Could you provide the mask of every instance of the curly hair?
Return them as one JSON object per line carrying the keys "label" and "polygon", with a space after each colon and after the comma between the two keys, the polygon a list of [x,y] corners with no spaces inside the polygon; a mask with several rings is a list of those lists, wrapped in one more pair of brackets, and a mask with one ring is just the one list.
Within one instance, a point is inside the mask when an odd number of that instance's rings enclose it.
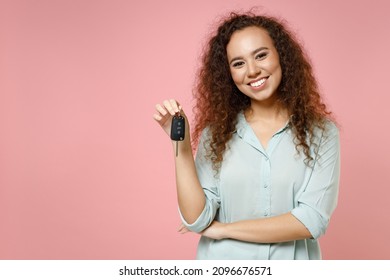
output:
{"label": "curly hair", "polygon": [[256,26],[267,31],[272,40],[279,55],[280,64],[282,69],[282,78],[276,94],[277,98],[286,109],[291,117],[290,122],[294,136],[294,142],[298,153],[303,150],[306,164],[313,160],[310,150],[311,145],[316,146],[314,142],[314,129],[317,127],[325,131],[325,120],[331,117],[331,113],[327,109],[321,98],[316,80],[309,59],[293,34],[285,27],[283,22],[272,17],[256,15],[250,12],[242,14],[232,12],[219,26],[217,32],[209,41],[202,56],[201,66],[199,70],[194,91],[195,105],[193,109],[195,117],[194,121],[193,142],[196,147],[203,129],[208,127],[211,137],[207,143],[208,157],[212,162],[215,170],[219,170],[228,142],[234,133],[237,122],[237,116],[239,112],[250,108],[251,103],[250,98],[240,92],[234,82],[230,73],[226,49],[232,35],[236,31],[247,27]]}

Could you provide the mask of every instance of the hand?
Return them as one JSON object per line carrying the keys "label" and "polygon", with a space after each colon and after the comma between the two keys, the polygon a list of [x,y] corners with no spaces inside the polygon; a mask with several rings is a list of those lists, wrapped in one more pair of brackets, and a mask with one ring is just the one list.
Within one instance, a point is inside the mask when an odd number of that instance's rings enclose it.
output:
{"label": "hand", "polygon": [[[171,125],[172,119],[175,114],[180,112],[181,115],[185,116],[185,115],[180,104],[175,100],[173,99],[169,99],[171,100],[164,100],[162,104],[157,104],[156,107],[156,111],[157,111],[153,116],[153,117],[159,124],[168,135],[170,135]],[[188,125],[187,118],[185,117],[186,121],[187,131],[189,130]]]}
{"label": "hand", "polygon": [[[219,240],[225,238],[224,233],[223,235],[224,229],[224,224],[217,221],[213,221],[210,226],[200,233],[203,236],[213,239]],[[178,232],[182,234],[184,234],[190,232],[192,232],[183,224],[181,224],[178,229]]]}
{"label": "hand", "polygon": [[220,240],[225,238],[224,232],[225,224],[221,223],[217,221],[213,221],[208,228],[201,232],[201,235],[212,239]]}
{"label": "hand", "polygon": [[183,224],[181,224],[178,229],[178,232],[182,234],[184,234],[190,232],[192,232]]}

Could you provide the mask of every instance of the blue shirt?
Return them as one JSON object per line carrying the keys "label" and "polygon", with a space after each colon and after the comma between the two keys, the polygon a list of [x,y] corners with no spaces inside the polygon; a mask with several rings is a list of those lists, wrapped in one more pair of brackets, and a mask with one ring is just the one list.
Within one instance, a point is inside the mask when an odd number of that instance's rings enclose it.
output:
{"label": "blue shirt", "polygon": [[197,253],[197,259],[322,259],[318,239],[326,230],[332,213],[336,207],[338,194],[340,168],[339,135],[337,127],[331,122],[327,122],[324,134],[320,129],[315,129],[315,142],[319,147],[317,156],[313,144],[310,150],[315,161],[309,166],[305,164],[305,154],[301,151],[298,155],[294,142],[294,136],[289,124],[277,131],[269,141],[267,149],[264,149],[252,129],[247,122],[243,113],[239,113],[235,131],[225,152],[220,171],[216,174],[212,167],[211,161],[205,158],[207,140],[210,136],[206,129],[202,134],[195,161],[198,176],[206,197],[206,202],[203,212],[193,224],[188,224],[181,215],[182,221],[187,228],[195,232],[201,232],[215,219],[223,223],[231,223],[236,221],[269,217],[291,212],[310,232],[313,238],[309,239],[278,243],[253,243],[230,239],[215,240],[202,236],[199,242]]}

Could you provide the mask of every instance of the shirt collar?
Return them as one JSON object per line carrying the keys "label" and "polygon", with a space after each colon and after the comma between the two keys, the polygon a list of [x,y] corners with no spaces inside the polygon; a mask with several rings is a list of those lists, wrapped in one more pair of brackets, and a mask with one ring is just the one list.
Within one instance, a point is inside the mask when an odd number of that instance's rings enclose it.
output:
{"label": "shirt collar", "polygon": [[[244,138],[245,134],[249,132],[250,130],[251,134],[253,132],[252,129],[247,121],[243,112],[244,111],[242,111],[238,113],[237,118],[236,130],[235,132],[242,138]],[[291,120],[292,116],[291,116],[284,126],[275,133],[274,135],[281,133],[291,126]]]}

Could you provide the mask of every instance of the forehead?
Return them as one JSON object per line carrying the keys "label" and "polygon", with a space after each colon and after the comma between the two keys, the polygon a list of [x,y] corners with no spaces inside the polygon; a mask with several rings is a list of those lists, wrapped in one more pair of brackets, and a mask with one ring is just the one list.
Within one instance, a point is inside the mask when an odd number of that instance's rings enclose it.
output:
{"label": "forehead", "polygon": [[244,55],[250,53],[254,50],[258,48],[265,47],[269,49],[274,49],[273,41],[266,30],[262,28],[255,26],[251,26],[240,30],[238,30],[233,33],[229,42],[227,45],[226,50],[229,57],[239,55]]}

